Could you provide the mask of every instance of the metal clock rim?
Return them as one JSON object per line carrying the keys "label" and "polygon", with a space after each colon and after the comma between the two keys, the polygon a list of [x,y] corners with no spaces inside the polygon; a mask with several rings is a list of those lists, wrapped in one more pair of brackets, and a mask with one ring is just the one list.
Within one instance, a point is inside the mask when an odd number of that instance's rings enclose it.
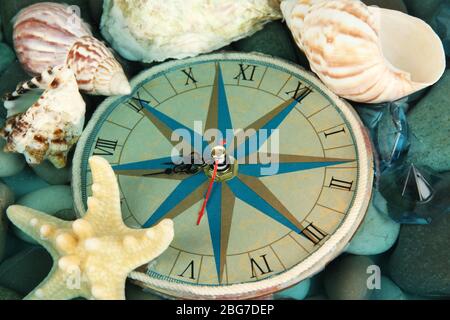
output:
{"label": "metal clock rim", "polygon": [[[150,76],[190,62],[202,62],[218,60],[254,60],[276,65],[295,73],[301,74],[305,79],[314,84],[325,94],[334,101],[337,107],[351,126],[356,144],[357,156],[359,161],[358,182],[356,193],[352,206],[342,223],[323,245],[304,260],[281,274],[255,282],[218,286],[193,285],[168,281],[153,278],[142,272],[133,272],[128,276],[143,286],[157,291],[161,294],[187,299],[230,299],[243,298],[247,299],[263,296],[289,287],[319,272],[332,260],[342,253],[360,225],[366,213],[371,197],[373,181],[373,156],[372,145],[366,130],[355,110],[345,101],[333,93],[313,74],[295,64],[279,58],[256,53],[243,53],[225,52],[204,55],[197,57],[163,63],[139,74],[130,82],[133,89]],[[73,161],[72,177],[72,190],[77,217],[81,217],[83,210],[81,188],[81,164],[85,146],[98,121],[111,104],[123,99],[123,97],[108,97],[96,110],[78,142]]]}

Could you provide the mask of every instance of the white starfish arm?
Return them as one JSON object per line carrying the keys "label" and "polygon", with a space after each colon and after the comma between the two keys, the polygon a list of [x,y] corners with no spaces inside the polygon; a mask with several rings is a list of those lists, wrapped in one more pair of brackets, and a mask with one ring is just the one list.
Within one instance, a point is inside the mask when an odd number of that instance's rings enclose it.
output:
{"label": "white starfish arm", "polygon": [[83,218],[91,223],[96,230],[107,235],[111,229],[117,230],[126,228],[122,218],[119,187],[113,170],[107,160],[97,156],[93,156],[89,160],[90,167],[92,172],[93,182],[92,188],[93,196],[88,199],[88,209],[86,214]]}
{"label": "white starfish arm", "polygon": [[71,279],[55,265],[52,270],[43,282],[26,296],[23,300],[67,300],[82,296],[82,291],[76,286],[78,281],[80,283],[78,279]]}
{"label": "white starfish arm", "polygon": [[26,207],[14,205],[7,208],[7,215],[11,222],[44,247],[51,255],[54,258],[58,256],[58,252],[55,248],[55,231],[58,230],[71,228],[71,222],[65,221],[36,210]]}

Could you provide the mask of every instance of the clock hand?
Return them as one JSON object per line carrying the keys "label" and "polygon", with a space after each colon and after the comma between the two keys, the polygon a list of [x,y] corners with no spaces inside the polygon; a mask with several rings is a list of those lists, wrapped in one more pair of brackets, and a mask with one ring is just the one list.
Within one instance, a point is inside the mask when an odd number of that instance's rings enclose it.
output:
{"label": "clock hand", "polygon": [[199,225],[204,214],[205,209],[209,199],[214,183],[217,173],[219,163],[220,162],[216,160],[214,166],[213,174],[212,175],[205,198],[203,202],[203,204],[198,216],[197,225]]}

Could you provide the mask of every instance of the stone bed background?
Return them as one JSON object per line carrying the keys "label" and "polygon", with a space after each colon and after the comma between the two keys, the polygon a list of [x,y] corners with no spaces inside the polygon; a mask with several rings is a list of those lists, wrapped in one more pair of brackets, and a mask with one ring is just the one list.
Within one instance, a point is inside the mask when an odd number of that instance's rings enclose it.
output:
{"label": "stone bed background", "polygon": [[[376,194],[363,223],[344,254],[332,262],[320,273],[287,290],[275,294],[275,299],[373,299],[377,300],[396,299],[441,299],[450,298],[450,216],[447,211],[442,213],[428,225],[401,225],[388,218],[389,204],[378,192]],[[72,195],[70,187],[71,167],[58,170],[47,162],[32,168],[26,164],[22,155],[8,154],[0,151],[0,300],[21,299],[45,278],[52,266],[52,259],[46,251],[9,223],[5,215],[6,208],[14,203],[30,207],[69,220],[75,219]],[[450,73],[448,66],[450,51],[450,0],[364,0],[365,4],[372,4],[409,13],[428,22],[443,40],[447,58],[447,69],[441,80],[434,86],[404,100],[407,105],[412,141],[407,159],[421,166],[427,166],[440,173],[450,171]],[[293,61],[310,71],[309,65],[305,57],[294,43],[284,22],[276,21],[268,24],[260,31],[248,38],[235,42],[219,51],[225,50],[249,52],[256,51]],[[0,95],[13,90],[18,83],[29,78],[22,69],[12,49],[12,29],[11,18],[24,7],[40,1],[36,0],[0,0]],[[95,36],[101,39],[98,28],[102,10],[102,0],[59,0],[53,1],[79,6],[84,19],[91,24]],[[160,298],[128,283],[126,289],[127,299],[155,300]],[[129,78],[154,65],[127,61],[119,58]],[[104,98],[100,97],[84,96],[87,106],[87,120]],[[370,288],[366,283],[376,268],[370,266],[377,266],[381,272],[381,288]],[[364,122],[369,126],[375,115],[385,109],[387,104],[371,107],[369,113],[361,113]],[[0,126],[4,123],[6,112],[0,105]],[[0,150],[5,145],[3,139],[0,143]]]}

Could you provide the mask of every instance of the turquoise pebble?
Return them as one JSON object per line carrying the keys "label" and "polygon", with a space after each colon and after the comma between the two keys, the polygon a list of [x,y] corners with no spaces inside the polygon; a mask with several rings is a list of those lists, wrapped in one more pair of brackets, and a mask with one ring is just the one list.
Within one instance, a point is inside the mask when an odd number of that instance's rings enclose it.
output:
{"label": "turquoise pebble", "polygon": [[407,9],[405,3],[401,0],[362,0],[363,3],[370,6],[377,6],[381,8],[383,8],[400,11],[406,13],[407,13]]}
{"label": "turquoise pebble", "polygon": [[11,300],[21,300],[22,298],[22,296],[14,291],[4,287],[0,286],[0,301]]}
{"label": "turquoise pebble", "polygon": [[[4,72],[0,76],[0,97],[3,97],[7,93],[14,91],[18,83],[25,81],[30,79],[30,77],[22,68],[18,60],[12,62]],[[6,109],[0,106],[0,118],[6,118]],[[0,14],[1,12],[1,0],[0,2]],[[0,149],[4,149],[2,146]]]}
{"label": "turquoise pebble", "polygon": [[[387,204],[385,199],[381,195],[375,199],[377,199],[377,207],[375,207],[373,201],[370,205],[363,222],[349,244],[346,250],[347,253],[362,255],[376,255],[384,252],[390,249],[395,243],[398,237],[400,230],[400,224],[395,222],[383,213],[383,212],[387,212]],[[382,212],[381,213],[378,208],[381,208]]]}
{"label": "turquoise pebble", "polygon": [[6,243],[5,250],[4,259],[7,259],[13,256],[26,249],[28,249],[33,246],[33,245],[29,243],[22,240],[15,236],[13,232],[8,232],[6,238]]}
{"label": "turquoise pebble", "polygon": [[52,185],[61,185],[70,183],[71,179],[71,171],[72,167],[68,165],[64,168],[58,169],[48,161],[44,161],[44,162],[38,165],[31,166],[32,169],[36,174],[38,176],[47,182]]}
{"label": "turquoise pebble", "polygon": [[19,198],[26,194],[49,186],[49,184],[42,179],[37,176],[32,170],[32,169],[27,166],[18,174],[10,177],[0,179],[13,191],[17,198]]}
{"label": "turquoise pebble", "polygon": [[371,301],[372,300],[404,300],[407,298],[406,297],[400,288],[391,280],[387,277],[382,275],[380,283],[380,288],[378,289],[372,289]]}
{"label": "turquoise pebble", "polygon": [[0,43],[0,76],[15,59],[15,55],[11,48],[5,44],[4,43]]}
{"label": "turquoise pebble", "polygon": [[[20,198],[17,202],[17,204],[31,208],[48,214],[53,216],[57,216],[58,212],[63,212],[67,217],[67,210],[73,210],[73,199],[71,189],[69,186],[50,186],[30,193]],[[15,226],[12,227],[17,237],[32,244],[38,243],[21,230]]]}
{"label": "turquoise pebble", "polygon": [[342,255],[327,266],[324,272],[324,285],[328,297],[333,300],[366,300],[370,298],[371,292],[368,287],[367,282],[370,275],[367,273],[369,266],[373,265],[373,261],[369,258],[365,256],[347,255]]}
{"label": "turquoise pebble", "polygon": [[409,14],[417,17],[423,20],[428,21],[432,16],[442,1],[443,0],[404,0],[406,6]]}
{"label": "turquoise pebble", "polygon": [[13,176],[19,173],[24,169],[25,165],[25,160],[23,155],[15,153],[9,153],[2,151],[6,143],[4,139],[0,137],[0,178],[8,177]]}
{"label": "turquoise pebble", "polygon": [[275,299],[289,299],[302,300],[307,296],[311,286],[311,280],[308,278],[293,286],[289,288],[279,292],[274,295]]}
{"label": "turquoise pebble", "polygon": [[0,182],[0,263],[3,259],[5,254],[5,250],[7,235],[7,219],[5,213],[7,208],[14,203],[14,195],[12,191],[4,184]]}
{"label": "turquoise pebble", "polygon": [[4,286],[20,294],[25,295],[32,291],[35,287],[41,283],[43,279],[47,276],[52,267],[53,263],[52,259],[46,250],[41,247],[33,246],[6,260],[0,264],[0,286]]}
{"label": "turquoise pebble", "polygon": [[136,285],[127,282],[125,291],[126,299],[127,300],[164,300],[161,297],[148,291],[148,289],[144,289]]}

